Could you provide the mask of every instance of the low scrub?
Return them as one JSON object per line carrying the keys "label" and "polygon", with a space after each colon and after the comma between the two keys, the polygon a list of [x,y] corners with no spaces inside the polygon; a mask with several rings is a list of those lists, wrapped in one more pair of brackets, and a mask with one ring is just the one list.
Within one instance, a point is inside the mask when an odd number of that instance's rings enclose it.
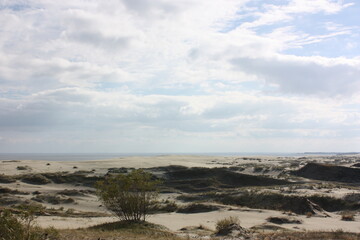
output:
{"label": "low scrub", "polygon": [[3,240],[56,240],[60,239],[59,234],[57,230],[53,228],[42,229],[36,226],[34,221],[35,217],[32,206],[27,206],[24,208],[16,215],[7,209],[0,211],[0,239]]}
{"label": "low scrub", "polygon": [[29,193],[27,192],[20,191],[16,189],[15,190],[13,189],[8,188],[4,187],[0,187],[0,194],[12,194],[25,195],[29,195]]}
{"label": "low scrub", "polygon": [[164,185],[167,187],[176,189],[184,192],[191,193],[202,192],[217,191],[220,189],[227,189],[251,186],[261,186],[284,185],[293,184],[285,180],[276,179],[268,177],[251,175],[239,173],[229,168],[187,168],[181,167],[173,168],[164,168],[165,176]]}
{"label": "low scrub", "polygon": [[301,197],[297,196],[290,196],[281,194],[273,193],[267,192],[269,193],[258,193],[249,192],[238,195],[232,196],[223,195],[219,197],[219,201],[225,204],[234,205],[244,206],[252,208],[265,209],[280,210],[287,211],[291,211],[298,214],[304,214],[307,212],[312,212],[312,208],[309,205],[306,198]]}
{"label": "low scrub", "polygon": [[30,200],[36,201],[42,203],[49,203],[54,205],[61,204],[66,204],[75,203],[75,201],[73,198],[58,196],[59,195],[55,195],[43,194],[45,195],[39,194],[41,195],[37,195]]}
{"label": "low scrub", "polygon": [[351,213],[344,213],[343,215],[342,213],[341,220],[346,221],[354,221],[355,219],[355,215]]}
{"label": "low scrub", "polygon": [[216,231],[219,232],[223,231],[229,228],[233,225],[240,225],[240,221],[238,217],[231,216],[217,221],[216,224]]}
{"label": "low scrub", "polygon": [[332,181],[348,183],[360,183],[360,169],[341,166],[332,165],[328,165],[315,163],[309,163],[297,171],[290,172],[294,175],[306,178],[319,180],[326,181]]}
{"label": "low scrub", "polygon": [[178,210],[179,208],[175,201],[167,201],[169,200],[157,203],[150,211],[151,213],[155,213],[174,212]]}
{"label": "low scrub", "polygon": [[252,239],[252,234],[246,229],[240,226],[240,221],[237,217],[231,216],[217,221],[216,226],[216,235],[219,236],[231,236],[232,240],[235,236],[235,239]]}
{"label": "low scrub", "polygon": [[279,224],[300,224],[302,223],[301,220],[287,217],[270,217],[266,219],[268,220],[267,221],[272,223]]}
{"label": "low scrub", "polygon": [[360,203],[360,193],[348,193],[350,194],[345,195],[343,199],[346,201],[356,203]]}
{"label": "low scrub", "polygon": [[43,185],[47,184],[51,182],[49,179],[44,176],[40,174],[33,174],[29,175],[26,175],[22,177],[21,181],[25,183],[37,185]]}
{"label": "low scrub", "polygon": [[20,171],[28,170],[32,170],[32,168],[26,165],[27,166],[17,166],[17,170],[22,170]]}
{"label": "low scrub", "polygon": [[279,231],[271,233],[265,234],[261,234],[257,235],[257,239],[260,240],[276,239],[283,240],[281,239],[302,240],[359,240],[360,238],[360,234],[358,233],[351,233],[345,232],[340,229],[340,230],[335,231],[331,232],[299,232],[300,231],[292,232],[283,232]]}
{"label": "low scrub", "polygon": [[[112,232],[113,233],[119,232],[123,233],[122,239],[129,239],[125,236],[130,233],[134,235],[144,235],[148,238],[143,239],[158,239],[163,237],[167,239],[171,239],[177,235],[171,232],[165,227],[161,225],[151,223],[144,221],[139,222],[137,221],[117,221],[119,222],[108,223],[102,224],[95,226],[89,228],[90,231]],[[104,235],[100,235],[102,240]],[[137,239],[139,238],[134,238]]]}
{"label": "low scrub", "polygon": [[100,180],[104,179],[104,177],[96,176],[92,176],[93,172],[89,171],[79,171],[72,173],[64,172],[48,173],[28,174],[24,174],[17,176],[12,176],[0,175],[0,183],[8,181],[9,182],[15,181],[17,179],[25,183],[41,185],[50,183],[52,182],[58,184],[66,184],[77,185],[81,186],[94,187],[96,182]]}
{"label": "low scrub", "polygon": [[2,174],[0,174],[0,183],[12,183],[16,181],[16,179],[14,177]]}
{"label": "low scrub", "polygon": [[215,211],[221,209],[217,206],[212,205],[197,203],[191,203],[193,204],[189,204],[182,207],[176,212],[181,213],[197,213],[208,212]]}
{"label": "low scrub", "polygon": [[79,172],[69,173],[65,172],[59,173],[43,173],[42,175],[54,182],[54,183],[59,184],[67,183],[68,184],[86,186],[90,187],[94,187],[96,182],[105,178],[103,177],[95,176],[91,176],[92,172],[77,171]]}
{"label": "low scrub", "polygon": [[176,199],[189,202],[200,201],[215,201],[223,204],[243,206],[251,208],[276,210],[293,212],[298,214],[311,215],[315,213],[314,208],[312,203],[316,204],[321,208],[326,211],[332,212],[337,211],[355,211],[360,209],[360,203],[332,197],[319,195],[304,196],[294,195],[287,195],[278,193],[270,192],[243,191],[239,193],[219,193],[211,192],[200,194],[193,194],[181,195]]}
{"label": "low scrub", "polygon": [[330,212],[348,210],[359,210],[360,208],[360,203],[353,202],[342,199],[327,196],[317,195],[313,195],[309,197],[308,198],[308,199],[315,203],[319,205],[325,210]]}
{"label": "low scrub", "polygon": [[72,189],[71,190],[65,189],[66,190],[59,191],[58,194],[69,196],[85,196],[85,192],[86,194],[87,192],[86,190],[82,190]]}

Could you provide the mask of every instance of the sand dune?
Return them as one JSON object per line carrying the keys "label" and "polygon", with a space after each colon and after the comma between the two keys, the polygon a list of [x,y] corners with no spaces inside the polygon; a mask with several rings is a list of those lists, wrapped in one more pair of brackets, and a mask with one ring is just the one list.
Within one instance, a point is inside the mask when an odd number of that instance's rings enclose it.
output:
{"label": "sand dune", "polygon": [[[73,162],[63,161],[39,161],[33,160],[11,161],[2,161],[0,171],[0,186],[5,191],[13,191],[2,195],[0,202],[3,206],[10,206],[5,200],[12,197],[21,202],[45,199],[41,204],[50,209],[59,209],[64,212],[69,209],[81,213],[107,213],[98,200],[92,187],[92,183],[108,172],[131,168],[146,168],[159,176],[166,177],[166,188],[169,192],[161,194],[161,200],[176,201],[179,206],[192,203],[179,200],[179,196],[197,197],[197,195],[209,191],[234,194],[246,191],[253,191],[259,193],[266,191],[287,195],[296,195],[303,196],[320,193],[331,198],[335,197],[340,198],[350,193],[356,194],[360,193],[359,186],[353,184],[349,186],[343,184],[318,182],[316,179],[356,183],[358,182],[358,169],[345,167],[360,161],[356,156],[347,159],[342,156],[342,163],[333,157],[308,157],[304,158],[266,157],[176,156],[155,156],[151,157],[127,157],[115,159]],[[240,206],[220,205],[220,210],[200,213],[183,213],[173,212],[156,214],[150,217],[149,221],[163,225],[174,231],[187,226],[196,226],[201,224],[214,230],[216,221],[226,216],[238,216],[241,221],[241,225],[247,228],[269,224],[266,219],[271,216],[287,216],[288,213],[267,209],[251,209]],[[359,209],[352,209],[354,216],[354,221],[341,221],[341,211],[326,212],[327,217],[299,215],[292,213],[292,217],[299,219],[302,224],[282,224],[281,227],[299,231],[304,230],[335,230],[340,229],[353,232],[360,232],[360,222]],[[110,216],[65,217],[55,216],[40,216],[37,221],[42,226],[54,226],[58,228],[79,228],[117,220]],[[23,180],[27,176],[33,176],[33,174],[39,174],[49,180],[41,184]],[[60,196],[64,199],[71,198],[74,202],[61,202],[56,204],[46,201],[46,196]],[[184,168],[164,167],[171,165],[185,166]],[[196,169],[191,167],[213,168],[213,170]],[[332,163],[338,166],[321,165],[324,163]],[[304,179],[291,175],[291,171]],[[204,199],[205,204],[210,199]],[[311,163],[315,161],[322,164]],[[84,181],[86,177],[90,182]],[[353,201],[352,206],[357,206]]]}

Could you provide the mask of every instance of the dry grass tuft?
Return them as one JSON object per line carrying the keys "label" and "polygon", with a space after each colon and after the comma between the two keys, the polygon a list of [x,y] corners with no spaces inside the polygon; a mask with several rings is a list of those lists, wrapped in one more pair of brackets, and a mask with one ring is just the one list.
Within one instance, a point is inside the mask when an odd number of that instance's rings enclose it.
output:
{"label": "dry grass tuft", "polygon": [[218,233],[219,232],[225,229],[227,229],[232,225],[240,225],[240,221],[238,217],[231,216],[217,221],[216,225],[216,229]]}
{"label": "dry grass tuft", "polygon": [[355,215],[352,213],[344,213],[346,214],[342,214],[341,220],[346,221],[354,221],[355,219]]}

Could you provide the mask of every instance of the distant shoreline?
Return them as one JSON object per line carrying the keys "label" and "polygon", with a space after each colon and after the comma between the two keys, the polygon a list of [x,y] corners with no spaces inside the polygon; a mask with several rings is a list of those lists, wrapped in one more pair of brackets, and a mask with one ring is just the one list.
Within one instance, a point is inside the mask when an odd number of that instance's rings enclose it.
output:
{"label": "distant shoreline", "polygon": [[206,152],[202,153],[0,153],[0,161],[7,160],[34,160],[57,161],[76,161],[99,160],[114,159],[118,158],[131,157],[142,157],[167,156],[214,156],[233,157],[237,156],[242,157],[255,157],[259,156],[264,157],[268,156],[271,157],[302,157],[312,155],[328,156],[333,155],[353,155],[360,154],[359,152],[308,152],[300,153],[262,152],[211,152],[205,153]]}
{"label": "distant shoreline", "polygon": [[309,155],[355,155],[360,154],[360,152],[304,152],[304,154]]}

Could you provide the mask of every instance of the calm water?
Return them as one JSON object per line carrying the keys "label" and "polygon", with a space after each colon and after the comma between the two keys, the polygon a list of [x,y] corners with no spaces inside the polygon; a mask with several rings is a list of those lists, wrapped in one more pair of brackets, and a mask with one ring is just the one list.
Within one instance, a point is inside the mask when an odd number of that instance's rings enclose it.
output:
{"label": "calm water", "polygon": [[[116,158],[131,156],[149,156],[172,155],[195,155],[218,156],[268,156],[291,157],[297,157],[306,156],[306,153],[0,153],[0,160],[35,160],[58,161],[77,161],[94,160],[98,160]],[[315,153],[311,155],[335,155],[338,153]]]}

